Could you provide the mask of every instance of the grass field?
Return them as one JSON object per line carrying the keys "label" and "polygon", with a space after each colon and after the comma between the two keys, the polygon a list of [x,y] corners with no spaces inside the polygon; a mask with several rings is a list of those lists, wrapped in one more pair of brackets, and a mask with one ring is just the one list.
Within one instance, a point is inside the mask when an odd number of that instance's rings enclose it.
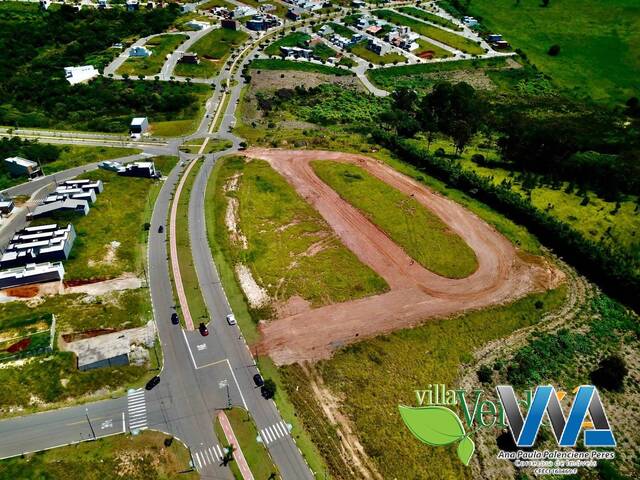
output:
{"label": "grass field", "polygon": [[[77,235],[70,257],[65,263],[65,279],[99,279],[114,278],[125,272],[132,272],[138,274],[142,272],[143,253],[138,245],[144,244],[144,225],[145,205],[150,201],[149,193],[154,181],[149,179],[119,176],[112,172],[98,170],[81,175],[82,178],[98,179],[104,181],[104,191],[98,195],[87,216],[70,215],[66,214],[48,218],[39,218],[35,223],[42,224],[55,222],[62,223],[68,221],[74,224]],[[177,159],[172,157],[157,160],[158,166],[167,173]]]}
{"label": "grass field", "polygon": [[[560,86],[581,97],[589,96],[598,101],[613,103],[623,102],[633,95],[638,96],[638,78],[640,74],[640,4],[635,0],[610,0],[606,2],[595,0],[573,0],[551,1],[548,7],[542,9],[537,1],[515,2],[511,0],[474,0],[469,7],[471,14],[481,17],[483,24],[492,31],[499,31],[514,47],[521,48],[533,63],[550,76]],[[546,54],[552,44],[558,44],[561,48],[559,56],[553,57]]]}
{"label": "grass field", "polygon": [[292,70],[342,76],[355,75],[350,71],[345,69],[303,61],[294,61],[278,59],[258,59],[256,60],[252,60],[249,66],[250,69],[263,70]]}
{"label": "grass field", "polygon": [[209,315],[201,291],[191,252],[189,229],[189,212],[188,208],[190,196],[196,176],[203,162],[199,162],[191,170],[183,186],[178,203],[178,208],[176,220],[176,243],[181,277],[191,316],[193,321],[196,326],[201,322],[208,323]]}
{"label": "grass field", "polygon": [[[254,422],[247,411],[238,407],[224,411],[233,429],[234,433],[246,460],[253,475],[256,480],[275,480],[279,478],[278,469],[273,463],[264,444],[256,442],[258,432]],[[225,443],[224,436],[218,440]]]}
{"label": "grass field", "polygon": [[465,53],[476,55],[481,55],[485,52],[478,44],[461,36],[441,29],[423,22],[389,10],[382,9],[373,11],[376,16],[393,23],[410,27],[412,31],[424,36],[441,42]]}
{"label": "grass field", "polygon": [[150,39],[145,45],[153,53],[148,57],[131,57],[126,60],[118,70],[117,73],[121,75],[127,74],[131,76],[136,76],[140,75],[149,76],[159,74],[166,60],[167,55],[175,51],[178,46],[188,39],[187,35],[173,34],[165,34]]}
{"label": "grass field", "polygon": [[[232,143],[228,140],[222,139],[209,139],[208,143],[203,152],[205,154],[213,153],[224,150],[231,147]],[[180,148],[181,151],[194,154],[198,153],[203,142],[203,139],[198,139],[196,140],[192,140],[183,144]]]}
{"label": "grass field", "polygon": [[277,40],[264,49],[264,53],[267,55],[280,55],[280,47],[304,47],[307,41],[311,38],[308,34],[300,32],[293,32]]}
{"label": "grass field", "polygon": [[128,435],[118,435],[29,455],[0,461],[0,480],[17,479],[66,480],[77,478],[85,480],[101,480],[125,478],[129,480],[146,480],[151,479],[166,480],[173,479],[196,480],[200,476],[195,472],[186,472],[189,468],[189,450],[175,439],[169,448],[164,446],[164,441],[168,436],[160,432],[148,430],[136,436]]}
{"label": "grass field", "polygon": [[[345,26],[344,25],[333,22],[328,22],[327,25],[329,25],[335,33],[342,36],[346,38],[351,38],[356,32]],[[321,25],[317,28],[319,28],[323,25]]]}
{"label": "grass field", "polygon": [[178,63],[174,71],[174,75],[196,78],[209,78],[217,74],[223,67],[232,49],[243,43],[249,37],[244,31],[218,28],[207,34],[195,43],[188,51],[197,53],[200,59],[200,64],[196,65]]}
{"label": "grass field", "polygon": [[419,44],[419,48],[413,51],[414,55],[419,55],[426,51],[430,51],[434,52],[434,58],[447,58],[452,56],[452,53],[436,45],[421,38],[420,38],[415,42]]}
{"label": "grass field", "polygon": [[[342,410],[353,422],[358,437],[383,478],[460,479],[471,478],[471,471],[465,468],[456,457],[454,445],[436,449],[426,447],[410,435],[398,414],[398,404],[415,405],[415,389],[425,389],[429,384],[442,383],[453,386],[458,378],[460,365],[471,362],[474,350],[491,340],[505,336],[517,329],[537,323],[545,313],[560,307],[565,297],[567,290],[563,287],[543,294],[532,295],[509,305],[466,314],[454,318],[431,320],[423,326],[368,340],[348,347],[340,351],[331,359],[316,365],[329,389],[342,400]],[[329,447],[336,433],[319,431],[315,442]],[[284,369],[291,377],[304,378],[298,366],[289,366]],[[309,409],[309,403],[295,404],[299,410]],[[311,411],[305,415],[320,415],[320,411]]]}
{"label": "grass field", "polygon": [[461,31],[462,27],[447,19],[435,14],[431,13],[419,8],[409,6],[407,7],[400,7],[396,9],[400,12],[441,26],[454,30]]}
{"label": "grass field", "polygon": [[450,231],[438,217],[412,198],[408,197],[399,191],[379,180],[358,166],[326,161],[312,162],[313,169],[323,181],[333,188],[341,197],[361,211],[414,259],[430,271],[449,278],[464,278],[477,270],[477,261],[473,252],[458,235]]}
{"label": "grass field", "polygon": [[387,65],[385,64],[404,62],[407,58],[393,51],[381,56],[366,48],[366,40],[355,45],[349,50],[356,55],[371,63],[378,65]]}
{"label": "grass field", "polygon": [[[344,247],[319,214],[295,192],[291,186],[264,161],[253,161],[246,163],[240,158],[225,159],[218,181],[215,208],[217,220],[216,225],[216,237],[234,264],[243,263],[249,267],[256,281],[265,288],[271,298],[283,302],[294,296],[300,296],[315,306],[364,297],[384,291],[388,288],[385,282],[369,268],[358,261],[354,254]],[[238,213],[240,230],[246,237],[249,249],[245,250],[239,245],[230,241],[224,224],[227,202],[222,187],[234,173],[241,173],[238,190],[227,195],[237,197],[239,204]]]}
{"label": "grass field", "polygon": [[224,0],[210,0],[202,4],[198,5],[198,10],[208,10],[212,9],[216,7],[223,7],[232,10],[236,7],[232,4]]}
{"label": "grass field", "polygon": [[[22,413],[69,405],[100,391],[100,397],[107,396],[110,391],[141,384],[155,366],[155,355],[150,355],[150,364],[142,366],[128,366],[96,369],[85,372],[78,371],[74,354],[55,349],[53,354],[44,359],[35,358],[20,366],[6,366],[0,369],[0,381],[4,387],[0,391],[0,416]],[[0,329],[4,331],[4,325],[16,318],[32,318],[50,314],[56,315],[57,333],[77,333],[94,329],[118,329],[142,326],[153,318],[147,289],[138,289],[117,292],[95,297],[80,294],[49,296],[36,305],[21,301],[0,304]]]}

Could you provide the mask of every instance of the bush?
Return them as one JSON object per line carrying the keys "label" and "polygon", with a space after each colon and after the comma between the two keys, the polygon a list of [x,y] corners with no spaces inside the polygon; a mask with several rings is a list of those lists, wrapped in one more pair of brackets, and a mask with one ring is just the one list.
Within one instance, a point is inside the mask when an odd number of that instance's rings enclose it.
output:
{"label": "bush", "polygon": [[477,372],[478,380],[482,383],[487,384],[491,383],[492,379],[492,368],[487,365],[482,365]]}
{"label": "bush", "polygon": [[551,46],[548,51],[548,55],[553,56],[557,56],[560,52],[560,46],[557,44],[555,44]]}
{"label": "bush", "polygon": [[275,382],[271,379],[265,379],[264,384],[261,388],[261,395],[266,399],[270,399],[274,397],[276,392],[276,387],[277,389]]}
{"label": "bush", "polygon": [[434,153],[435,156],[438,157],[443,157],[445,156],[445,152],[443,148],[438,148]]}
{"label": "bush", "polygon": [[622,391],[624,384],[624,379],[628,373],[625,360],[616,354],[601,360],[597,369],[590,373],[590,378],[594,385],[599,388],[612,391]]}
{"label": "bush", "polygon": [[486,160],[483,154],[473,154],[470,160],[479,165],[484,165],[486,164]]}

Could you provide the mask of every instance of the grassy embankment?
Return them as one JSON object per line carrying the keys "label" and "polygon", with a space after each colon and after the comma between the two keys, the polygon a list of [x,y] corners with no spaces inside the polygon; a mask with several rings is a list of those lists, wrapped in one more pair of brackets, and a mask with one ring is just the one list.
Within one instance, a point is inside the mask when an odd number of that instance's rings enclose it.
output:
{"label": "grassy embankment", "polygon": [[390,52],[383,55],[379,55],[367,48],[367,41],[365,40],[351,47],[350,52],[358,56],[371,63],[378,65],[385,65],[391,63],[395,63],[404,62],[407,58],[395,52]]}
{"label": "grassy embankment", "polygon": [[221,70],[230,54],[231,50],[243,43],[249,37],[244,31],[218,28],[207,34],[190,47],[189,52],[197,53],[200,60],[200,64],[192,64],[178,63],[174,71],[174,75],[195,78],[212,78]]}
{"label": "grassy embankment", "polygon": [[181,118],[175,120],[159,121],[154,121],[151,117],[151,128],[152,132],[155,136],[168,137],[187,135],[196,130],[204,113],[204,106],[208,97],[212,94],[209,85],[191,84],[192,92],[197,98],[196,104],[197,108],[188,115],[181,115]]}
{"label": "grassy embankment", "polygon": [[[257,442],[258,431],[253,421],[248,412],[238,406],[224,411],[230,423],[240,447],[255,480],[276,480],[280,478],[277,467],[273,463],[266,447],[261,443]],[[223,445],[227,445],[226,438],[217,418],[216,417],[214,426],[218,439]],[[242,476],[238,476],[239,472],[235,461],[232,461],[230,465],[234,474],[238,480],[242,480]]]}
{"label": "grassy embankment", "polygon": [[464,278],[477,270],[477,261],[473,252],[458,235],[451,231],[437,216],[415,200],[381,181],[358,166],[328,161],[316,161],[311,164],[317,175],[343,198],[361,211],[414,259],[430,271],[449,278]]}
{"label": "grassy embankment", "polygon": [[291,70],[318,73],[330,75],[347,76],[355,75],[350,71],[345,69],[308,62],[293,61],[278,59],[259,59],[255,60],[252,60],[249,66],[250,69],[261,70]]}
{"label": "grassy embankment", "polygon": [[172,53],[189,37],[179,34],[167,34],[150,38],[145,45],[152,53],[149,57],[131,57],[126,60],[118,70],[117,74],[123,75],[138,76],[138,75],[149,76],[159,74],[166,60],[167,55]]}
{"label": "grassy embankment", "polygon": [[[514,2],[510,0],[474,0],[469,7],[471,14],[481,17],[483,23],[489,30],[500,32],[515,47],[521,48],[531,61],[545,73],[551,76],[556,84],[580,97],[590,97],[595,100],[610,103],[624,103],[629,97],[638,95],[638,78],[640,74],[640,6],[636,0],[613,0],[606,2],[595,0],[565,0],[551,3],[543,9],[537,2]],[[560,54],[554,57],[547,54],[549,47],[555,44],[560,45]]]}
{"label": "grassy embankment", "polygon": [[424,36],[443,43],[464,53],[475,55],[482,55],[485,51],[477,43],[466,38],[426,23],[386,9],[372,11],[376,16],[393,23],[410,27],[412,31]]}
{"label": "grassy embankment", "polygon": [[172,479],[196,480],[200,476],[194,471],[189,471],[190,454],[187,448],[175,439],[169,448],[164,445],[164,440],[169,437],[160,432],[144,431],[139,436],[119,435],[102,438],[92,442],[85,442],[70,446],[58,448],[21,457],[0,461],[0,480],[23,479],[67,480],[74,478],[81,478],[85,480],[112,479],[125,478],[129,480]]}
{"label": "grassy embankment", "polygon": [[451,21],[438,15],[428,12],[422,9],[410,6],[405,7],[400,7],[396,9],[400,12],[435,24],[453,30],[459,31],[463,30],[462,27]]}
{"label": "grassy embankment", "polygon": [[293,32],[279,39],[272,43],[263,50],[266,55],[280,55],[280,47],[304,47],[306,42],[310,40],[311,36],[305,33],[301,32]]}
{"label": "grassy embankment", "polygon": [[[421,327],[399,331],[387,336],[382,336],[350,346],[340,351],[330,360],[320,362],[315,368],[322,376],[328,387],[343,400],[341,409],[353,422],[357,436],[383,478],[420,478],[431,479],[454,478],[470,478],[470,472],[457,459],[454,446],[436,449],[427,447],[411,437],[398,414],[398,404],[412,405],[416,403],[414,391],[435,383],[444,383],[452,387],[458,378],[460,365],[471,362],[473,352],[487,342],[507,335],[517,329],[537,323],[545,313],[560,307],[567,293],[564,287],[546,293],[532,295],[509,305],[492,308],[451,318],[431,320]],[[312,425],[309,430],[316,444],[321,446],[325,458],[330,465],[339,455],[334,438],[335,434],[325,420],[308,385],[305,374],[299,366],[286,366],[284,370],[289,394],[301,418]]]}

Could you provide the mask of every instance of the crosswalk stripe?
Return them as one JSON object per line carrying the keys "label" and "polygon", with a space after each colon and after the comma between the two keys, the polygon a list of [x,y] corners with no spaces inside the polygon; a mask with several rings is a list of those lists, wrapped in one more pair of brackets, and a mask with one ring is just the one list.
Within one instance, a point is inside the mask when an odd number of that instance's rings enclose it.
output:
{"label": "crosswalk stripe", "polygon": [[217,458],[214,451],[213,447],[209,447],[208,451],[211,456],[211,457],[213,460],[213,462],[215,462]]}
{"label": "crosswalk stripe", "polygon": [[138,406],[131,408],[130,406],[129,411],[129,412],[133,412],[131,413],[146,411],[146,405],[141,405],[143,406]]}
{"label": "crosswalk stripe", "polygon": [[197,463],[198,463],[198,467],[201,468],[202,466],[201,461],[200,463],[200,459],[197,452],[195,452],[195,455],[194,453]]}
{"label": "crosswalk stripe", "polygon": [[289,431],[289,428],[287,424],[283,421],[279,422],[279,423],[288,435]]}
{"label": "crosswalk stripe", "polygon": [[286,433],[282,428],[280,424],[276,424],[274,425],[274,429],[275,429],[279,432],[280,436],[282,436],[286,435]]}
{"label": "crosswalk stripe", "polygon": [[268,444],[271,440],[266,429],[263,429],[261,432],[263,437],[265,440],[265,444]]}
{"label": "crosswalk stripe", "polygon": [[215,448],[217,455],[217,456],[221,461],[224,457],[224,456],[221,449],[217,444],[215,447]]}
{"label": "crosswalk stripe", "polygon": [[209,463],[213,463],[214,459],[213,458],[209,456],[209,452],[206,450],[205,449],[205,454]]}
{"label": "crosswalk stripe", "polygon": [[276,430],[275,426],[271,426],[269,427],[268,427],[270,432],[271,432],[273,436],[274,434],[274,438],[278,439],[281,435],[280,432]]}

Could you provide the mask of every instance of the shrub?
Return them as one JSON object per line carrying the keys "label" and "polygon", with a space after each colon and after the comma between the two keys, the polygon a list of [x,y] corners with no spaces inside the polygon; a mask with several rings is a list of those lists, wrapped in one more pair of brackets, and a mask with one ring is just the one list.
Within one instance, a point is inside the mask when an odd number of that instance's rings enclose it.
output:
{"label": "shrub", "polygon": [[601,360],[597,369],[590,373],[591,380],[596,387],[613,391],[620,391],[623,389],[624,379],[628,373],[625,360],[618,355],[612,355]]}
{"label": "shrub", "polygon": [[551,46],[548,51],[548,55],[553,56],[557,56],[560,52],[560,46],[557,44],[555,44]]}
{"label": "shrub", "polygon": [[491,383],[492,379],[492,368],[487,365],[483,365],[478,369],[477,373],[478,379],[481,383],[487,384]]}

